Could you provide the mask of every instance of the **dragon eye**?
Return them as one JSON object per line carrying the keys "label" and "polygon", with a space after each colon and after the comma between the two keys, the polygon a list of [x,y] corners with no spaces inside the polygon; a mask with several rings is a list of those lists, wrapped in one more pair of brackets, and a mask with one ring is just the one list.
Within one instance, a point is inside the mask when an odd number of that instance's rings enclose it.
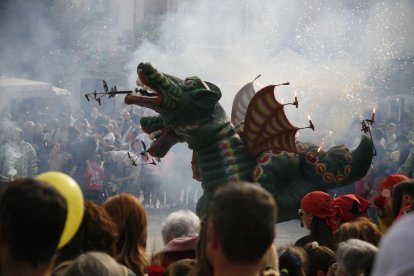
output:
{"label": "dragon eye", "polygon": [[188,85],[192,85],[193,84],[193,80],[189,79],[186,79],[184,82],[184,84]]}

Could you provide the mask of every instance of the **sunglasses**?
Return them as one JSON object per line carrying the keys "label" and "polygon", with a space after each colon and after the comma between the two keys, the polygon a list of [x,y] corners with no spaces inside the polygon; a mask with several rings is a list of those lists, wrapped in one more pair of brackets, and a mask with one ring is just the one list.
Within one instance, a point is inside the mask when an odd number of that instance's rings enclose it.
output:
{"label": "sunglasses", "polygon": [[304,225],[303,218],[305,211],[303,209],[299,209],[298,212],[300,223],[300,224],[303,229]]}

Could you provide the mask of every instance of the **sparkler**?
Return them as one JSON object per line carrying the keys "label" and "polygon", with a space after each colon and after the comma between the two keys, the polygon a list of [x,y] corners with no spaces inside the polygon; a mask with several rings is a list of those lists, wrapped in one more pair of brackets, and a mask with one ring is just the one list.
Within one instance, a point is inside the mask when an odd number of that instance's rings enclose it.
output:
{"label": "sparkler", "polygon": [[[139,153],[135,154],[134,154],[130,152],[127,153],[127,157],[128,157],[131,163],[131,165],[136,166],[141,165],[139,166],[150,165],[156,165],[156,162],[151,157],[151,160],[146,150],[146,146],[144,142],[142,140],[141,142],[143,149],[143,151]],[[141,160],[141,162],[138,161]]]}
{"label": "sparkler", "polygon": [[[371,128],[375,121],[375,109],[374,107],[372,115],[370,119],[361,120],[361,131],[363,131],[366,135],[368,132],[371,139],[372,140],[373,140],[371,130]],[[375,146],[375,144],[373,144],[373,156],[376,156],[377,152]]]}
{"label": "sparkler", "polygon": [[309,125],[307,127],[297,128],[300,129],[308,129],[308,128],[313,130],[314,131],[315,131],[315,127],[312,121],[311,120],[310,115],[308,115],[308,119]]}
{"label": "sparkler", "polygon": [[[288,105],[292,105],[296,106],[297,109],[299,104],[297,96],[296,91],[295,92],[294,100],[293,102],[284,104],[284,100],[282,97],[282,105],[284,106]],[[284,85],[288,85],[291,83],[287,82],[285,83],[284,83],[276,85],[277,86]]]}
{"label": "sparkler", "polygon": [[375,109],[374,107],[373,112],[371,118],[372,119],[365,119],[366,123],[367,122],[372,126],[375,121]]}
{"label": "sparkler", "polygon": [[134,91],[128,90],[118,91],[116,87],[117,86],[114,86],[109,89],[107,84],[105,80],[103,80],[103,84],[104,92],[99,92],[95,91],[84,95],[87,101],[93,100],[97,101],[100,106],[101,104],[101,98],[107,95],[108,95],[108,98],[112,98],[119,94],[130,94],[134,92],[143,94],[144,95],[148,95],[148,91],[144,89],[140,88],[141,89],[135,88],[135,90]]}
{"label": "sparkler", "polygon": [[[142,152],[137,154],[133,154],[130,152],[128,152],[127,155],[131,163],[131,165],[136,166],[141,165],[139,166],[150,165],[156,165],[155,160],[151,158],[150,160],[146,152]],[[139,161],[140,159],[141,161],[141,162]]]}

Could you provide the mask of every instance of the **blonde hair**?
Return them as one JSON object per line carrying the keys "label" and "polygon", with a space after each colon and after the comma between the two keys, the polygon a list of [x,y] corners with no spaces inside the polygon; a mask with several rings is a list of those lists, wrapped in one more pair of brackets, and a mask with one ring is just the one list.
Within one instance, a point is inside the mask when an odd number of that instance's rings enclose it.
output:
{"label": "blonde hair", "polygon": [[271,275],[279,275],[279,265],[277,251],[276,247],[273,243],[266,252],[263,257],[261,261],[261,270],[263,271],[272,270],[273,274]]}

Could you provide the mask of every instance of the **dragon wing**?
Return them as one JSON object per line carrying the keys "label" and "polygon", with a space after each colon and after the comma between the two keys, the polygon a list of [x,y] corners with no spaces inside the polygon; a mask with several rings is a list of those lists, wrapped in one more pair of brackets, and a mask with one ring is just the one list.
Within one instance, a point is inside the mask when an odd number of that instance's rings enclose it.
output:
{"label": "dragon wing", "polygon": [[244,125],[244,138],[250,155],[254,157],[267,150],[272,150],[285,151],[297,153],[296,143],[295,139],[298,128],[292,125],[287,118],[283,108],[284,106],[277,101],[274,96],[274,89],[276,85],[271,85],[261,89],[260,91],[256,93],[250,102],[247,109]]}
{"label": "dragon wing", "polygon": [[245,119],[247,108],[251,100],[254,96],[256,92],[253,85],[254,81],[260,77],[262,75],[258,75],[254,80],[244,85],[237,93],[233,101],[231,116],[231,122],[236,126],[238,125],[245,120]]}

